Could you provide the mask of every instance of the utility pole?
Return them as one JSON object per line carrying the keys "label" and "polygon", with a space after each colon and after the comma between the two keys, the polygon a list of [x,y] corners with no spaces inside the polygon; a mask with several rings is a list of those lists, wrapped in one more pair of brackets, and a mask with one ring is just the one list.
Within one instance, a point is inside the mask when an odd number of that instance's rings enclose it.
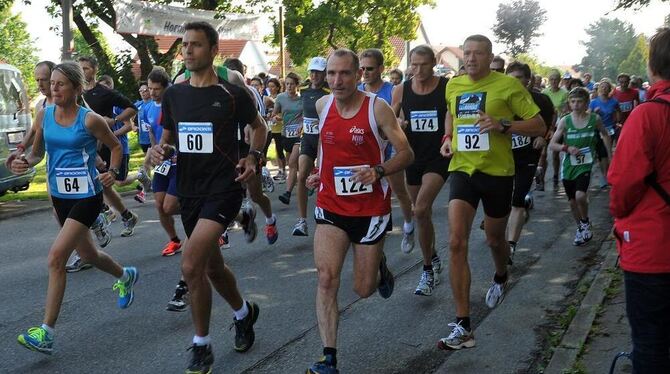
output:
{"label": "utility pole", "polygon": [[72,21],[72,0],[62,0],[62,25],[63,23],[62,32],[63,39],[62,52],[62,61],[71,60],[72,56],[72,38],[73,40],[71,27]]}
{"label": "utility pole", "polygon": [[285,62],[286,64],[285,57],[284,34],[284,23],[283,10],[283,6],[279,6],[279,24],[280,32],[280,78],[285,78],[285,68],[286,70]]}

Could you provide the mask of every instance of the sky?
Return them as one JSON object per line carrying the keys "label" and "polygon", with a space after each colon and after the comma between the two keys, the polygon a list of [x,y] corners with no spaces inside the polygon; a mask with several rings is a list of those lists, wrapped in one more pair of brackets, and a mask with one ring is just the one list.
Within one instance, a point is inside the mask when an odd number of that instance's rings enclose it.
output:
{"label": "sky", "polygon": [[[649,6],[638,11],[632,9],[613,12],[616,0],[539,0],[541,7],[546,10],[547,20],[539,30],[543,35],[536,40],[536,45],[531,52],[543,63],[554,66],[569,66],[580,62],[585,53],[580,41],[587,40],[587,35],[584,30],[601,17],[616,18],[632,23],[637,33],[643,33],[650,36],[663,24],[665,16],[670,13],[670,3],[652,0]],[[491,29],[496,21],[496,11],[500,0],[435,0],[436,8],[421,8],[420,13],[431,43],[458,47],[469,34],[484,34],[495,40]],[[35,39],[39,58],[57,61],[60,57],[61,38],[54,32],[49,30],[50,26],[61,24],[59,20],[51,19],[45,11],[48,0],[33,0],[29,6],[20,0],[16,0],[12,9],[14,13],[21,13],[31,35]],[[105,24],[103,31],[116,51],[131,48]],[[494,44],[494,53],[500,53],[505,49],[502,45]]]}

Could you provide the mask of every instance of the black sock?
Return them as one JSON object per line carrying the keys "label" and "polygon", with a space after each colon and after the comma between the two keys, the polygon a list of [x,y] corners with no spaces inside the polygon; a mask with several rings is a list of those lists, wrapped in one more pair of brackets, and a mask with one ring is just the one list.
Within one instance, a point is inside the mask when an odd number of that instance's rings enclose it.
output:
{"label": "black sock", "polygon": [[176,243],[180,243],[180,240],[178,236],[174,236],[176,237],[171,238],[171,241]]}
{"label": "black sock", "polygon": [[517,242],[515,241],[508,241],[508,243],[512,246],[516,246]]}
{"label": "black sock", "polygon": [[337,357],[336,359],[337,350],[336,348],[328,347],[324,347],[323,350],[323,354],[325,357],[325,362],[335,367],[337,364]]}
{"label": "black sock", "polygon": [[431,260],[439,259],[439,257],[436,252],[432,255]]}
{"label": "black sock", "polygon": [[180,279],[178,283],[178,287],[187,288],[187,285],[185,281]]}
{"label": "black sock", "polygon": [[423,267],[423,271],[426,271],[433,272],[433,268],[432,264],[426,265],[424,263]]}
{"label": "black sock", "polygon": [[468,331],[471,331],[470,322],[470,317],[456,317],[456,323]]}
{"label": "black sock", "polygon": [[124,220],[128,220],[128,219],[132,218],[132,213],[127,209],[125,209],[124,212],[121,213],[121,215]]}
{"label": "black sock", "polygon": [[584,224],[588,224],[589,223],[589,219],[588,217],[585,219],[580,219],[580,222]]}
{"label": "black sock", "polygon": [[501,276],[496,273],[494,275],[494,282],[498,284],[503,284],[507,281],[508,277],[508,273],[506,271],[505,274]]}
{"label": "black sock", "polygon": [[110,209],[108,205],[104,203],[102,205],[102,210],[103,212],[108,210]]}

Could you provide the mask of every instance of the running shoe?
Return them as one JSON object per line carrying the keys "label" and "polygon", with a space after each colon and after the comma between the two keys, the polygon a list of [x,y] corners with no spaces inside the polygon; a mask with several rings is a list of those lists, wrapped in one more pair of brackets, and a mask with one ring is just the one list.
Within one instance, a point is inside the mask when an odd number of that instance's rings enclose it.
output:
{"label": "running shoe", "polygon": [[101,248],[105,248],[110,242],[112,238],[111,233],[107,227],[106,223],[105,214],[99,214],[94,223],[91,227],[91,229],[94,233],[97,241]]}
{"label": "running shoe", "polygon": [[228,249],[231,247],[229,241],[229,237],[227,231],[227,229],[219,238],[218,245],[219,243],[219,248],[223,250],[224,249]]}
{"label": "running shoe", "polygon": [[303,218],[299,218],[295,226],[294,227],[292,234],[294,236],[308,236],[308,230],[306,220]]}
{"label": "running shoe", "polygon": [[380,280],[378,286],[378,292],[383,298],[388,299],[392,295],[394,288],[394,279],[393,275],[390,271],[387,266],[386,260],[386,256],[382,253],[379,267],[380,275]]}
{"label": "running shoe", "polygon": [[123,237],[129,237],[133,235],[134,233],[134,229],[136,225],[138,222],[138,217],[135,213],[131,212],[131,218],[127,219],[122,219],[124,227],[124,228],[121,233],[122,238]]}
{"label": "running shoe", "polygon": [[167,305],[166,310],[170,311],[181,312],[186,311],[188,304],[188,286],[184,283],[180,282],[177,286],[174,293],[173,298],[169,301]]}
{"label": "running shoe", "polygon": [[581,229],[581,225],[579,225],[575,233],[575,237],[573,241],[573,245],[576,246],[580,246],[584,244],[585,244],[585,242],[583,238]]}
{"label": "running shoe", "polygon": [[476,345],[473,332],[467,330],[459,324],[453,322],[448,324],[448,326],[453,328],[452,331],[448,337],[440,339],[438,342],[438,348],[442,350],[459,350],[463,348],[471,348]]}
{"label": "running shoe", "polygon": [[407,233],[403,231],[403,237],[401,243],[401,251],[406,254],[408,254],[412,252],[414,248],[415,244],[414,237],[414,229],[412,229],[412,231],[408,233]]}
{"label": "running shoe", "polygon": [[588,223],[580,223],[580,229],[583,242],[584,243],[585,243],[591,240],[593,236],[590,222],[586,222]]}
{"label": "running shoe", "polygon": [[268,244],[273,244],[277,241],[278,237],[277,223],[275,217],[275,222],[271,224],[266,224],[264,230],[265,234]]}
{"label": "running shoe", "polygon": [[137,180],[142,184],[144,191],[148,192],[151,191],[152,186],[151,183],[152,182],[144,168],[140,168],[137,174]]}
{"label": "running shoe", "polygon": [[243,208],[242,213],[242,221],[240,222],[244,231],[244,236],[247,243],[252,243],[256,239],[257,233],[257,226],[255,220],[256,214],[256,210],[252,203]]}
{"label": "running shoe", "polygon": [[115,212],[110,208],[107,205],[106,210],[104,207],[102,212],[105,216],[106,221],[109,223],[115,222],[117,220],[117,216]]}
{"label": "running shoe", "polygon": [[212,352],[211,345],[198,345],[194,344],[189,348],[187,349],[191,351],[191,357],[188,366],[186,370],[186,374],[210,374],[212,371],[212,366],[214,362],[214,356]]}
{"label": "running shoe", "polygon": [[534,208],[534,199],[531,191],[525,196],[524,201],[524,207],[528,210],[530,210]]}
{"label": "running shoe", "polygon": [[181,252],[181,242],[175,242],[171,240],[170,240],[163,249],[162,252],[162,256],[172,256]]}
{"label": "running shoe", "polygon": [[508,282],[506,280],[505,283],[501,284],[493,282],[486,294],[486,303],[489,308],[494,308],[502,302],[505,296],[505,292],[507,287]]}
{"label": "running shoe", "polygon": [[286,192],[278,197],[281,202],[286,205],[288,205],[290,202],[291,196],[291,192],[287,191]]}
{"label": "running shoe", "polygon": [[421,278],[417,286],[415,291],[415,295],[427,296],[431,296],[436,285],[435,281],[434,272],[430,271],[423,271]]}
{"label": "running shoe", "polygon": [[92,268],[92,265],[87,263],[83,262],[79,256],[75,253],[72,258],[72,261],[68,264],[66,265],[65,269],[67,273],[73,273]]}
{"label": "running shoe", "polygon": [[145,203],[145,194],[144,190],[139,190],[134,197],[135,200],[140,203]]}
{"label": "running shoe", "polygon": [[262,167],[262,183],[263,191],[266,192],[270,193],[274,192],[275,187],[273,178],[270,175],[269,171],[266,167]]}
{"label": "running shoe", "polygon": [[286,178],[285,173],[280,170],[276,175],[272,177],[273,180],[278,182],[279,184],[284,183]]}
{"label": "running shoe", "polygon": [[46,330],[41,327],[33,327],[28,329],[26,333],[19,335],[17,339],[19,344],[30,350],[37,351],[42,353],[51,355],[53,351],[53,337]]}
{"label": "running shoe", "polygon": [[307,369],[306,374],[339,374],[338,369],[333,365],[329,363],[333,360],[327,356],[323,356],[319,361],[315,362],[312,366]]}
{"label": "running shoe", "polygon": [[[440,258],[438,257],[440,256],[433,257],[431,261],[434,273],[438,274],[441,273],[442,269],[442,263]],[[439,279],[436,279],[436,284],[439,284]]]}
{"label": "running shoe", "polygon": [[246,302],[249,311],[246,317],[241,320],[233,319],[233,324],[235,327],[236,332],[234,349],[238,352],[242,353],[248,351],[252,346],[255,340],[255,335],[253,327],[257,320],[259,313],[259,306],[255,303]]}
{"label": "running shoe", "polygon": [[118,300],[118,304],[119,308],[124,309],[129,307],[132,303],[134,299],[134,292],[133,288],[139,277],[139,273],[135,267],[124,267],[124,273],[127,273],[129,276],[129,280],[125,282],[120,281],[122,280],[117,280],[113,286],[113,290],[118,290],[119,295]]}

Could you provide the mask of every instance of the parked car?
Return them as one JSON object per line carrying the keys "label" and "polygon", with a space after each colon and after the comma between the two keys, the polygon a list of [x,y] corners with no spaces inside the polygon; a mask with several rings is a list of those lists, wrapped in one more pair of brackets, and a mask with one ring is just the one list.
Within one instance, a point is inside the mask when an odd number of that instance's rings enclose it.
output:
{"label": "parked car", "polygon": [[28,189],[30,183],[33,179],[35,174],[34,168],[21,175],[14,175],[6,168],[5,163],[8,156],[22,140],[31,127],[32,121],[30,102],[19,70],[12,65],[0,63],[0,197],[8,191],[16,192]]}

